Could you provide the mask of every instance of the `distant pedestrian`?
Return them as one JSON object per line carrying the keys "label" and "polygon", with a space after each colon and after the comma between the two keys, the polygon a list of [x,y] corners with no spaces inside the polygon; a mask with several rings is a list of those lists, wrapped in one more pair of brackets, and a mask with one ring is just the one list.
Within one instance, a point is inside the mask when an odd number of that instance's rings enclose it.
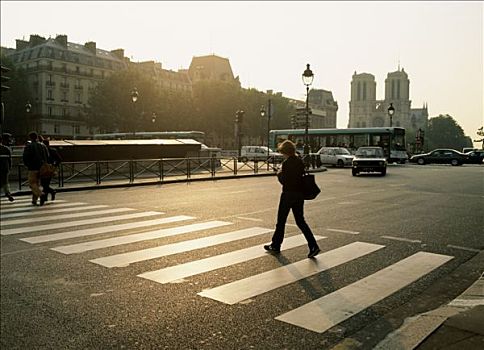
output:
{"label": "distant pedestrian", "polygon": [[8,148],[10,137],[9,139],[9,134],[0,135],[0,190],[3,190],[6,196],[10,202],[14,202],[14,198],[11,194],[9,184],[9,175],[12,165],[11,155],[11,151],[9,147]]}
{"label": "distant pedestrian", "polygon": [[303,162],[296,154],[296,146],[292,141],[286,140],[279,146],[279,150],[283,155],[285,159],[282,164],[282,170],[277,174],[279,182],[283,185],[278,210],[276,227],[270,245],[264,245],[265,250],[279,254],[284,237],[286,220],[291,208],[297,225],[304,235],[307,241],[309,249],[308,258],[313,258],[321,251],[310,228],[304,218],[303,176],[305,172],[305,167]]}
{"label": "distant pedestrian", "polygon": [[23,152],[23,161],[28,170],[28,182],[32,192],[32,204],[37,206],[37,199],[40,198],[40,205],[42,206],[45,202],[48,196],[40,190],[40,177],[39,172],[42,164],[47,162],[48,156],[48,149],[44,144],[38,141],[38,134],[33,131],[29,133],[29,138]]}
{"label": "distant pedestrian", "polygon": [[[49,138],[43,138],[42,143],[47,147],[49,155],[47,161],[52,167],[57,168],[61,162],[61,158],[59,154],[55,148],[50,147],[50,142]],[[51,181],[54,174],[50,174],[46,176],[41,176],[40,180],[43,190],[47,197],[50,192],[52,201],[55,201],[56,191],[52,188],[50,186]]]}

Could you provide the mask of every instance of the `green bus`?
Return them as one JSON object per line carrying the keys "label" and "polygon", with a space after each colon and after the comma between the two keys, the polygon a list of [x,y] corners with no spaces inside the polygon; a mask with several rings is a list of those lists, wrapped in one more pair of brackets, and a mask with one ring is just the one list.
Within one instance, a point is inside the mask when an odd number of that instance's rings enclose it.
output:
{"label": "green bus", "polygon": [[[344,147],[353,153],[360,147],[365,146],[379,146],[383,148],[385,155],[389,162],[398,162],[403,164],[408,158],[405,146],[405,129],[398,127],[375,127],[371,128],[323,129],[308,129],[309,144],[312,152],[316,152],[322,147]],[[276,150],[278,144],[285,140],[290,140],[294,142],[298,150],[302,150],[304,143],[305,129],[287,129],[285,130],[271,130],[269,137],[270,147]]]}

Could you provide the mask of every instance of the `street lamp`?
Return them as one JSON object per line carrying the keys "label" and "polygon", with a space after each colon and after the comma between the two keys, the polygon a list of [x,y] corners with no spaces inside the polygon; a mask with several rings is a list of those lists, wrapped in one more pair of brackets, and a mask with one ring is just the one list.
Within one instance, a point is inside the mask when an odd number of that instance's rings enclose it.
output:
{"label": "street lamp", "polygon": [[390,127],[392,127],[392,122],[393,116],[395,112],[395,108],[394,108],[392,103],[390,103],[390,107],[389,105],[387,112],[388,110],[388,114],[390,118]]}
{"label": "street lamp", "polygon": [[312,83],[314,78],[314,74],[310,68],[310,64],[307,64],[306,69],[302,74],[302,78],[303,82],[306,87],[306,118],[305,129],[304,146],[304,150],[305,162],[307,163],[309,151],[309,139],[308,135],[309,119],[309,87]]}
{"label": "street lamp", "polygon": [[[138,92],[136,87],[135,86],[131,92],[131,97],[133,104],[133,110],[135,117],[136,118],[136,106],[135,106],[139,96]],[[135,135],[135,131],[136,119],[135,119],[134,125],[133,128],[133,136]]]}
{"label": "street lamp", "polygon": [[[270,154],[269,149],[269,142],[270,126],[270,122],[272,115],[272,103],[271,99],[268,100],[267,123],[267,160],[269,161]],[[266,114],[265,106],[261,106],[261,108],[260,113],[262,118],[264,118]]]}
{"label": "street lamp", "polygon": [[236,111],[235,124],[235,131],[236,143],[238,158],[240,158],[241,154],[241,125],[239,125],[243,122],[243,118],[245,113],[243,110],[238,110]]}
{"label": "street lamp", "polygon": [[[28,119],[28,114],[31,112],[32,106],[28,100],[26,104],[25,103],[26,119],[27,119],[25,125],[29,125],[30,124]],[[33,128],[33,129],[37,129],[35,128],[37,127]]]}

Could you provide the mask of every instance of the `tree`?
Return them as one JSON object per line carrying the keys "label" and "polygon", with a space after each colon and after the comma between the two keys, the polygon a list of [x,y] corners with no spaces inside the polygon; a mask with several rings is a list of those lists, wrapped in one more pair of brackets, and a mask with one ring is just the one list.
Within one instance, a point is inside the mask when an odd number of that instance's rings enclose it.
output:
{"label": "tree", "polygon": [[2,53],[1,58],[1,65],[10,69],[7,76],[11,79],[6,83],[10,88],[10,89],[1,93],[1,101],[4,105],[5,118],[4,123],[2,126],[2,131],[13,134],[17,140],[23,140],[32,127],[31,119],[35,118],[37,111],[34,109],[28,114],[26,110],[26,105],[29,101],[33,105],[35,105],[32,100],[28,85],[27,76],[25,70],[16,68],[12,60],[8,58]]}
{"label": "tree", "polygon": [[429,124],[426,136],[426,149],[431,150],[437,148],[449,148],[458,150],[462,150],[465,147],[472,147],[472,141],[469,137],[465,136],[463,129],[458,124],[450,115],[446,114],[447,115],[440,115],[429,120]]}

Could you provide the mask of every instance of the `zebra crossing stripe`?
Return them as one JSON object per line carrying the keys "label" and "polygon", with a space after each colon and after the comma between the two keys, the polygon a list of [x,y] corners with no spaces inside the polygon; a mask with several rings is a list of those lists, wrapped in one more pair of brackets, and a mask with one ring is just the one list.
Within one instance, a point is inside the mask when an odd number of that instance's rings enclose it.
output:
{"label": "zebra crossing stripe", "polygon": [[72,254],[109,247],[117,246],[137,242],[148,240],[161,238],[207,229],[233,224],[231,222],[215,221],[214,221],[181,226],[172,228],[163,229],[135,234],[112,238],[87,242],[76,244],[56,247],[50,249],[65,254]]}
{"label": "zebra crossing stripe", "polygon": [[55,215],[49,215],[52,213],[45,213],[43,217],[35,217],[19,219],[9,220],[5,222],[1,222],[0,226],[3,228],[9,226],[25,224],[36,224],[40,222],[58,220],[71,219],[89,216],[97,216],[101,215],[119,213],[134,210],[129,208],[112,208],[108,209],[95,211],[82,212],[58,215],[54,214]]}
{"label": "zebra crossing stripe", "polygon": [[6,214],[2,213],[1,218],[2,220],[7,219],[22,217],[38,216],[43,215],[55,213],[54,214],[76,211],[98,209],[109,207],[106,205],[93,205],[89,206],[85,206],[77,208],[77,207],[71,208],[64,208],[58,209],[57,206],[50,209],[49,207],[47,212],[42,210],[25,212]]}
{"label": "zebra crossing stripe", "polygon": [[424,252],[418,252],[365,278],[327,295],[281,315],[275,319],[292,324],[315,332],[322,333],[385,298],[419,279],[447,262],[454,257]]}
{"label": "zebra crossing stripe", "polygon": [[258,227],[253,227],[245,229],[239,230],[207,237],[187,241],[151,248],[120,254],[89,260],[92,262],[109,268],[126,266],[132,263],[148,260],[184,252],[203,248],[215,245],[252,237],[273,231],[273,229],[270,229]]}
{"label": "zebra crossing stripe", "polygon": [[[34,244],[80,237],[112,232],[118,232],[123,230],[134,229],[151,226],[176,222],[187,220],[195,219],[194,217],[181,215],[180,216],[176,216],[158,219],[122,224],[110,225],[94,228],[63,232],[47,235],[43,235],[19,239],[28,243]],[[158,214],[165,214],[161,212]]]}
{"label": "zebra crossing stripe", "polygon": [[[20,208],[18,207],[27,208],[36,208],[36,206],[33,206],[30,199],[30,201],[23,203],[17,203],[13,202],[13,204],[11,204],[5,205],[7,204],[2,205],[2,209],[3,207],[14,208]],[[67,201],[63,200],[56,200],[55,202],[49,201],[45,203],[43,207],[53,205],[57,203],[63,203]],[[2,212],[4,211],[2,210],[1,210]]]}
{"label": "zebra crossing stripe", "polygon": [[3,209],[3,207],[0,211],[1,216],[3,217],[3,215],[8,213],[12,213],[29,212],[27,213],[34,212],[42,212],[46,211],[53,210],[53,208],[69,207],[85,205],[87,203],[78,202],[74,202],[57,204],[59,201],[54,202],[51,202],[52,204],[42,206],[42,207],[30,205],[31,206],[17,208],[7,209]]}
{"label": "zebra crossing stripe", "polygon": [[231,305],[289,284],[353,260],[383,248],[385,246],[361,242],[355,242],[345,246],[320,254],[314,259],[306,259],[290,264],[253,276],[214,288],[201,291],[198,295],[216,300]]}
{"label": "zebra crossing stripe", "polygon": [[[244,262],[269,255],[260,244],[251,247],[211,257],[161,269],[143,273],[137,276],[162,284],[175,282],[188,277]],[[289,249],[308,244],[303,235],[296,235],[284,239],[284,249]],[[316,240],[323,239],[327,237],[315,236]]]}
{"label": "zebra crossing stripe", "polygon": [[1,229],[1,235],[9,235],[21,233],[29,233],[41,231],[48,230],[71,227],[91,224],[104,223],[114,221],[132,219],[149,216],[157,215],[162,214],[159,212],[139,212],[141,213],[128,214],[116,216],[107,216],[99,218],[89,219],[74,221],[68,221],[59,223],[30,226],[26,227],[10,229]]}
{"label": "zebra crossing stripe", "polygon": [[18,203],[31,202],[32,199],[30,198],[23,198],[19,199],[15,199],[15,202],[11,202],[7,199],[2,199],[0,202],[1,205],[6,204],[8,204],[13,203],[11,204]]}

